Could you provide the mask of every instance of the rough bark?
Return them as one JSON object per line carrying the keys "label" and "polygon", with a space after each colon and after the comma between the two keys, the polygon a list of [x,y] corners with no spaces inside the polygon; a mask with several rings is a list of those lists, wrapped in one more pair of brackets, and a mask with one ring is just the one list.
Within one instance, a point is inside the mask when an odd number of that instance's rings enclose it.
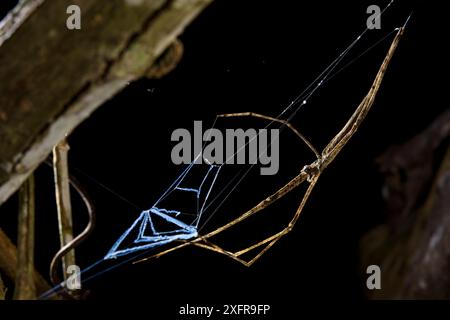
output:
{"label": "rough bark", "polygon": [[[16,279],[17,271],[17,263],[18,259],[16,246],[12,242],[6,234],[0,229],[0,269],[2,272],[2,274],[12,280]],[[39,295],[50,289],[50,286],[40,274],[36,271],[34,271],[34,278],[36,290]]]}
{"label": "rough bark", "polygon": [[[69,146],[66,139],[57,144],[53,150],[53,162],[55,185],[55,190],[57,203],[58,223],[61,249],[73,240],[73,225],[69,177],[68,156]],[[70,250],[62,259],[62,271],[64,280],[68,279],[67,268],[71,265],[75,265],[75,250]]]}
{"label": "rough bark", "polygon": [[[29,0],[26,7],[27,13],[11,15],[0,31],[0,159],[0,204],[16,191],[29,175],[48,155],[54,146],[99,106],[122,89],[130,82],[146,74],[159,56],[170,46],[185,27],[211,0],[112,0],[108,1],[86,0],[63,0],[59,1]],[[82,30],[67,30],[66,25],[66,8],[72,4],[79,5],[82,12]]]}
{"label": "rough bark", "polygon": [[426,130],[403,145],[391,148],[379,160],[381,170],[386,176],[384,195],[386,203],[386,223],[369,233],[362,241],[362,249],[363,265],[379,264],[382,272],[382,290],[375,290],[369,293],[371,298],[398,299],[450,299],[450,227],[450,110],[443,114]]}
{"label": "rough bark", "polygon": [[28,179],[22,186],[19,193],[19,201],[18,238],[18,249],[17,270],[15,282],[14,294],[13,298],[16,300],[30,300],[36,298],[36,290],[34,280],[34,252],[35,207],[35,191],[34,175],[31,175]]}

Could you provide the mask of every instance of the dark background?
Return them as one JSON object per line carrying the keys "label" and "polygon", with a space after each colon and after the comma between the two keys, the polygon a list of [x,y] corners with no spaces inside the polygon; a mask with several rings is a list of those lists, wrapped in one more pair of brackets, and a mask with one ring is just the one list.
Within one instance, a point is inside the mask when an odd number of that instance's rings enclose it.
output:
{"label": "dark background", "polygon": [[[211,123],[217,113],[252,111],[275,116],[311,82],[365,28],[368,4],[378,4],[383,8],[388,1],[339,2],[335,1],[233,1],[217,0],[186,29],[180,39],[185,47],[184,56],[176,69],[161,80],[142,80],[132,84],[101,108],[70,136],[72,172],[88,190],[97,210],[97,227],[93,235],[77,249],[77,259],[82,268],[101,258],[119,236],[139,214],[139,210],[101,188],[94,178],[143,209],[149,208],[180,170],[170,162],[171,132],[177,128],[191,128],[195,119]],[[161,304],[178,305],[189,303],[280,303],[286,306],[302,298],[364,299],[365,267],[359,264],[359,238],[383,220],[382,178],[377,169],[375,158],[392,145],[400,144],[422,130],[446,107],[444,81],[448,69],[444,10],[433,2],[396,1],[382,18],[382,30],[369,31],[345,61],[350,61],[395,28],[401,26],[414,7],[413,18],[390,66],[373,109],[359,131],[321,178],[294,231],[280,241],[250,269],[224,257],[190,248],[138,265],[127,264],[85,284],[90,299],[145,299],[147,308]],[[393,35],[346,69],[313,96],[293,122],[320,150],[342,126],[367,92],[392,40]],[[282,144],[281,177],[267,177],[264,183],[250,179],[240,186],[236,200],[226,202],[222,211],[238,214],[274,190],[311,160],[304,151],[304,146],[287,136]],[[51,170],[44,166],[38,169],[36,264],[45,276],[52,256],[57,250],[58,240]],[[268,229],[274,228],[272,221],[281,223],[295,212],[302,193],[298,192],[278,205],[262,219]],[[17,200],[14,196],[1,210],[0,225],[14,238]],[[81,230],[87,221],[82,207],[75,195],[75,230]],[[230,236],[226,243],[239,243],[247,238],[245,233]],[[255,228],[265,228],[260,222]]]}

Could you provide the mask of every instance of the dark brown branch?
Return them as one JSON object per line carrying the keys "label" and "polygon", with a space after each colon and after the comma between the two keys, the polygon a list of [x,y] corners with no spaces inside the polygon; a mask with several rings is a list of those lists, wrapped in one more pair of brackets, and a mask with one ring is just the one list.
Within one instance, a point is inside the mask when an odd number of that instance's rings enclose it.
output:
{"label": "dark brown branch", "polygon": [[129,82],[146,75],[156,60],[174,41],[183,30],[212,0],[144,0],[140,1],[118,0],[105,1],[89,0],[79,0],[75,3],[80,6],[82,13],[82,30],[70,30],[66,28],[66,8],[74,2],[69,0],[54,1],[34,1],[40,4],[32,9],[32,14],[24,15],[18,28],[7,26],[0,30],[0,35],[6,33],[5,28],[13,30],[13,34],[4,38],[0,46],[0,137],[0,204],[16,191],[29,175],[49,154],[54,146],[98,107],[125,87]]}
{"label": "dark brown branch", "polygon": [[17,300],[30,300],[36,298],[36,292],[34,280],[34,248],[35,208],[34,175],[31,175],[28,180],[24,183],[19,192],[19,210],[18,233],[18,249],[17,270],[15,282],[14,299]]}
{"label": "dark brown branch", "polygon": [[[3,275],[12,280],[16,279],[17,269],[17,263],[18,259],[17,254],[17,249],[16,247],[5,233],[0,229],[0,269]],[[50,286],[40,274],[36,271],[34,271],[34,279],[37,293],[41,294],[50,289]]]}
{"label": "dark brown branch", "polygon": [[6,290],[6,289],[2,280],[1,273],[0,276],[0,300],[5,300]]}
{"label": "dark brown branch", "polygon": [[391,148],[379,159],[381,170],[386,176],[384,191],[387,222],[369,233],[362,241],[363,266],[374,264],[380,265],[382,272],[382,290],[376,290],[370,293],[372,298],[419,298],[450,299],[450,277],[448,273],[450,266],[450,157],[450,110],[443,114],[426,130],[403,145]]}

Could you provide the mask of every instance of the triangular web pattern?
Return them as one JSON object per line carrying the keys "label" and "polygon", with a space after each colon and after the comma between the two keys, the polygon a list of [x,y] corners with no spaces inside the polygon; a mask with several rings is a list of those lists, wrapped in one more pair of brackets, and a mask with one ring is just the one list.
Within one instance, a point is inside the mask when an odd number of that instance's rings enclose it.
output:
{"label": "triangular web pattern", "polygon": [[197,229],[202,218],[207,201],[218,176],[221,167],[216,165],[200,165],[190,164],[162,195],[149,210],[142,211],[139,216],[114,244],[105,257],[105,259],[115,258],[133,253],[139,251],[161,246],[176,240],[186,240],[194,238],[198,236]]}

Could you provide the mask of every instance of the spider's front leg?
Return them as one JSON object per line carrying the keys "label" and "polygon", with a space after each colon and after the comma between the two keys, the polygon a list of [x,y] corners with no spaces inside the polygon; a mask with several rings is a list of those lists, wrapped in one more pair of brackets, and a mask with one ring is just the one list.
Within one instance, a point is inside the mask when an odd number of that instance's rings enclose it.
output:
{"label": "spider's front leg", "polygon": [[223,114],[216,116],[219,118],[244,117],[252,117],[266,120],[274,122],[279,123],[287,127],[307,145],[310,150],[314,153],[317,158],[318,159],[322,158],[321,157],[319,153],[309,140],[303,135],[293,126],[287,121],[282,119],[275,118],[268,116],[256,113],[250,112],[245,112],[241,113],[233,113]]}

